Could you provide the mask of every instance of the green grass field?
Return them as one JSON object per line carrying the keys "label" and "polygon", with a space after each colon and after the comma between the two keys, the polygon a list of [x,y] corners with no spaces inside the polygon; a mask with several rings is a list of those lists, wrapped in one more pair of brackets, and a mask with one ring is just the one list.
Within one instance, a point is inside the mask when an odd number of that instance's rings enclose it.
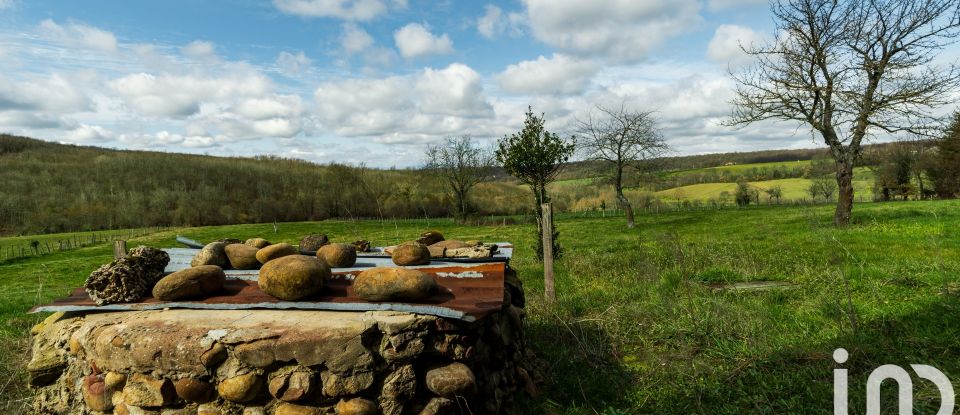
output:
{"label": "green grass field", "polygon": [[[726,192],[732,196],[736,191],[737,183],[704,183],[673,188],[656,192],[657,196],[669,200],[720,200],[722,192]],[[783,179],[749,182],[747,183],[761,191],[776,186],[780,186],[783,193],[782,199],[786,201],[811,199],[807,190],[811,184],[813,180],[800,178]],[[854,183],[855,195],[863,200],[872,200],[872,189],[873,183],[872,179],[856,179]],[[761,202],[767,202],[767,196],[761,192]]]}
{"label": "green grass field", "polygon": [[[662,413],[667,414],[791,414],[832,413],[833,349],[844,346],[849,352],[851,413],[864,413],[864,384],[869,373],[880,364],[933,364],[960,386],[960,256],[960,201],[863,203],[855,206],[853,226],[843,230],[830,225],[833,206],[777,206],[639,215],[636,228],[627,231],[621,217],[587,218],[560,214],[557,225],[566,255],[556,263],[558,301],[551,306],[542,299],[542,266],[533,259],[534,225],[468,227],[447,220],[281,223],[277,234],[269,224],[168,230],[130,241],[131,245],[173,246],[176,232],[199,240],[261,236],[276,242],[296,242],[303,233],[326,232],[336,241],[351,241],[361,237],[382,245],[410,239],[424,229],[439,229],[452,238],[513,241],[519,248],[512,262],[525,284],[528,297],[527,335],[536,353],[545,362],[546,380],[540,400],[527,402],[527,413],[586,414]],[[44,316],[24,314],[32,306],[65,294],[70,286],[79,286],[90,271],[111,258],[111,248],[105,245],[0,263],[0,346],[11,352],[0,357],[0,413],[16,413],[28,393],[23,386],[29,328]],[[763,291],[725,291],[712,288],[718,284],[747,281],[785,281],[794,288]],[[928,382],[914,382],[917,413],[934,413],[939,404],[935,388]],[[896,394],[884,387],[885,401]]]}
{"label": "green grass field", "polygon": [[810,160],[799,160],[795,161],[775,162],[760,163],[738,164],[695,169],[673,171],[668,174],[668,176],[705,173],[709,171],[732,173],[743,173],[755,168],[757,169],[770,168],[787,168],[791,169],[797,167],[804,167],[808,166],[813,162]]}

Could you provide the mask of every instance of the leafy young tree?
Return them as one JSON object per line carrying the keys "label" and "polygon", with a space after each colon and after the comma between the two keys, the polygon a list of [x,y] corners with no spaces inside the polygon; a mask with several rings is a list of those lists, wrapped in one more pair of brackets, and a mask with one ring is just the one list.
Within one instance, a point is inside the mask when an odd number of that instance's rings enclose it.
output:
{"label": "leafy young tree", "polygon": [[470,136],[462,136],[458,137],[448,137],[442,145],[429,145],[426,151],[427,161],[426,169],[438,175],[444,179],[456,203],[456,215],[458,219],[464,219],[470,212],[471,208],[467,197],[470,190],[476,185],[491,178],[492,172],[493,156],[487,151],[474,145]]}
{"label": "leafy young tree", "polygon": [[928,175],[933,179],[936,193],[942,198],[960,197],[960,111],[955,112],[944,136],[936,141],[936,154],[930,167],[927,171]]}
{"label": "leafy young tree", "polygon": [[737,183],[736,191],[734,196],[737,206],[741,207],[748,206],[754,199],[756,190],[752,189],[748,183],[742,181]]}
{"label": "leafy young tree", "polygon": [[773,201],[775,199],[777,204],[779,204],[781,200],[783,192],[781,185],[776,185],[771,187],[764,190],[768,197],[768,203]]}
{"label": "leafy young tree", "polygon": [[[539,118],[532,112],[532,108],[528,107],[523,129],[519,132],[503,137],[499,142],[495,155],[497,160],[507,173],[515,177],[525,184],[529,185],[534,194],[535,209],[538,219],[538,235],[542,233],[542,213],[540,207],[542,203],[548,202],[547,185],[555,180],[563,165],[571,157],[576,145],[563,139],[558,135],[547,131],[544,126],[544,113]],[[552,239],[554,253],[559,257],[561,250],[557,242],[558,232],[554,231]],[[537,257],[543,259],[543,239],[538,237]]]}
{"label": "leafy young tree", "polygon": [[776,22],[775,39],[765,44],[743,48],[757,60],[752,67],[734,76],[737,87],[732,125],[743,125],[770,119],[793,120],[805,124],[828,145],[836,166],[836,178],[839,194],[834,220],[835,225],[847,225],[850,221],[854,197],[852,181],[854,168],[860,159],[862,142],[876,132],[896,133],[908,131],[928,134],[932,124],[931,109],[947,103],[960,78],[960,73],[952,66],[944,70],[931,64],[939,51],[954,41],[960,27],[960,0],[773,0],[772,9]]}
{"label": "leafy young tree", "polygon": [[614,109],[598,106],[599,114],[589,113],[584,120],[577,120],[578,144],[588,159],[602,161],[613,167],[613,183],[618,204],[625,210],[628,228],[634,228],[634,213],[630,201],[624,194],[624,169],[631,168],[640,171],[642,161],[658,157],[668,151],[668,146],[658,128],[652,112],[630,110],[621,105],[619,109]]}

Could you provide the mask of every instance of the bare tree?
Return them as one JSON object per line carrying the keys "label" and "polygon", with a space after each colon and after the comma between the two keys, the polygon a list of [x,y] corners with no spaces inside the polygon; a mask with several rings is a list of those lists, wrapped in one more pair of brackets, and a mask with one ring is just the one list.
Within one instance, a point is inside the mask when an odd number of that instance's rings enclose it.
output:
{"label": "bare tree", "polygon": [[753,66],[733,76],[738,85],[731,125],[743,125],[769,119],[792,120],[805,124],[827,144],[836,164],[836,179],[839,191],[834,220],[835,225],[849,225],[854,198],[852,182],[853,170],[861,155],[861,143],[877,132],[893,134],[904,132],[929,134],[936,123],[930,113],[932,108],[945,104],[960,80],[960,75],[954,66],[938,67],[933,63],[939,51],[953,42],[958,33],[960,0],[773,0],[772,9],[776,22],[776,39],[763,45],[743,48],[757,60]]}
{"label": "bare tree", "polygon": [[477,184],[489,179],[493,172],[493,157],[491,152],[474,145],[470,136],[447,137],[442,145],[429,145],[426,151],[427,163],[427,169],[443,178],[447,183],[456,204],[456,214],[459,219],[464,219],[471,209],[467,197],[470,190]]}
{"label": "bare tree", "polygon": [[669,149],[656,125],[656,120],[652,112],[630,110],[621,105],[617,110],[601,106],[597,107],[598,114],[591,112],[583,119],[577,120],[577,129],[579,136],[578,144],[588,159],[604,161],[613,166],[613,182],[618,203],[625,211],[628,228],[634,228],[634,213],[630,201],[624,194],[623,189],[631,187],[636,187],[640,185],[626,186],[624,182],[624,173],[627,168],[633,168],[640,172],[640,162],[660,156]]}

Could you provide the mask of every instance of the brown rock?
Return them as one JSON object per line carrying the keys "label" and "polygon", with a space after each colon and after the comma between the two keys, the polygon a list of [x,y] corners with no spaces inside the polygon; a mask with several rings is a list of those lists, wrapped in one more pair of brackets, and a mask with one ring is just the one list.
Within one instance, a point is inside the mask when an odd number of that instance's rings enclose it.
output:
{"label": "brown rock", "polygon": [[142,374],[131,375],[123,389],[124,402],[129,406],[144,407],[160,407],[172,403],[176,398],[176,391],[170,381],[166,379],[158,379]]}
{"label": "brown rock", "polygon": [[466,248],[471,246],[465,242],[457,240],[443,240],[430,245],[431,246],[448,249],[453,249]]}
{"label": "brown rock", "polygon": [[308,406],[299,405],[283,402],[276,407],[274,414],[277,415],[318,415],[322,412],[319,408]]}
{"label": "brown rock", "polygon": [[230,264],[224,249],[228,245],[221,242],[213,242],[204,246],[194,257],[191,262],[191,266],[210,265],[215,265],[224,268],[228,267]]}
{"label": "brown rock", "polygon": [[430,253],[432,259],[436,259],[445,258],[446,248],[437,246],[428,246],[428,249]]}
{"label": "brown rock", "polygon": [[416,394],[417,386],[417,380],[415,372],[411,364],[407,364],[399,368],[385,377],[379,398],[379,403],[384,415],[400,414],[404,412],[404,403],[412,400]]}
{"label": "brown rock", "polygon": [[431,230],[429,231],[423,232],[417,240],[417,242],[426,245],[431,245],[444,240],[444,237],[439,231]]}
{"label": "brown rock", "polygon": [[256,248],[261,249],[270,245],[270,242],[262,238],[250,238],[245,241],[244,244],[252,246]]}
{"label": "brown rock", "polygon": [[188,298],[206,297],[222,290],[226,279],[225,274],[221,267],[214,265],[201,265],[174,272],[163,278],[154,286],[152,293],[155,298],[162,301],[173,301]]}
{"label": "brown rock", "polygon": [[357,253],[354,245],[348,244],[335,243],[322,246],[317,252],[317,257],[324,261],[330,268],[346,268],[351,267],[356,263]]}
{"label": "brown rock", "polygon": [[256,254],[256,258],[261,264],[265,264],[270,261],[279,258],[290,255],[295,255],[299,254],[298,249],[287,243],[278,243],[260,249]]}
{"label": "brown rock", "polygon": [[279,299],[291,301],[303,298],[318,292],[322,287],[324,279],[330,278],[331,274],[329,267],[317,258],[301,255],[290,255],[269,262],[261,269],[258,282],[261,290]]}
{"label": "brown rock", "polygon": [[105,412],[110,410],[113,406],[111,398],[112,394],[106,386],[103,375],[96,375],[92,374],[83,378],[82,395],[84,402],[88,408],[94,411]]}
{"label": "brown rock", "polygon": [[178,396],[184,400],[196,403],[203,403],[210,402],[214,397],[214,387],[208,382],[191,378],[183,378],[174,382],[174,387]]}
{"label": "brown rock", "polygon": [[456,258],[488,258],[492,256],[494,252],[489,246],[472,246],[474,247],[454,248],[448,248],[445,253],[445,257]]}
{"label": "brown rock", "polygon": [[221,343],[217,342],[212,345],[210,349],[203,353],[200,357],[200,361],[203,366],[207,368],[212,368],[223,362],[227,357],[227,350]]}
{"label": "brown rock", "polygon": [[397,265],[404,266],[425,265],[430,263],[430,251],[425,245],[413,243],[400,245],[394,248],[391,254],[393,262]]}
{"label": "brown rock", "polygon": [[456,362],[448,365],[435,368],[427,371],[425,378],[425,382],[428,389],[437,395],[449,398],[454,398],[458,396],[472,396],[476,391],[476,381],[473,373],[471,369],[462,363]]}
{"label": "brown rock", "polygon": [[455,401],[441,397],[433,397],[421,411],[418,415],[439,415],[451,413],[455,407]]}
{"label": "brown rock", "polygon": [[330,242],[326,234],[311,234],[303,237],[299,243],[299,250],[302,252],[316,252],[320,247]]}
{"label": "brown rock", "polygon": [[257,260],[257,256],[258,249],[252,246],[237,243],[239,244],[228,244],[224,249],[232,268],[241,270],[256,269],[262,264]]}
{"label": "brown rock", "polygon": [[220,396],[227,400],[240,403],[250,401],[258,397],[263,385],[261,377],[254,373],[248,373],[223,380],[217,385],[217,390]]}
{"label": "brown rock", "polygon": [[239,244],[243,243],[243,241],[239,239],[235,238],[222,238],[217,240],[214,242],[219,242],[223,243],[227,245],[235,244]]}
{"label": "brown rock", "polygon": [[427,274],[417,270],[400,268],[376,267],[364,271],[357,275],[353,282],[353,291],[359,297],[369,301],[385,301],[389,300],[422,301],[431,296],[438,288],[436,281]]}
{"label": "brown rock", "polygon": [[376,404],[369,400],[361,398],[356,398],[348,400],[341,400],[336,406],[336,415],[376,415],[378,412],[378,408]]}
{"label": "brown rock", "polygon": [[357,252],[369,252],[370,250],[370,245],[371,245],[370,241],[364,240],[357,240],[352,243],[352,244]]}
{"label": "brown rock", "polygon": [[321,374],[324,395],[334,397],[353,395],[365,390],[373,384],[374,376],[373,372],[337,373],[326,371]]}
{"label": "brown rock", "polygon": [[290,402],[297,401],[305,398],[309,395],[313,388],[313,377],[311,372],[306,369],[294,369],[290,370],[282,370],[277,373],[271,375],[268,383],[268,387],[270,394],[279,400]]}
{"label": "brown rock", "polygon": [[104,381],[105,385],[109,391],[113,392],[122,390],[126,383],[127,375],[121,373],[115,372],[107,372],[104,376]]}

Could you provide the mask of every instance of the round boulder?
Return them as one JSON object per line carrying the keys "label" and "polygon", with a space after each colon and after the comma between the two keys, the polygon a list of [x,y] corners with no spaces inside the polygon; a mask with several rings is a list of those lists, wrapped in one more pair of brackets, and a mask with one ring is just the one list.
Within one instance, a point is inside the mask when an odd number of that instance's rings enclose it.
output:
{"label": "round boulder", "polygon": [[163,301],[172,301],[187,298],[208,296],[223,289],[226,277],[221,267],[214,265],[202,265],[177,271],[161,279],[154,287],[152,291],[154,298]]}
{"label": "round boulder", "polygon": [[357,253],[354,245],[350,244],[335,243],[322,246],[317,252],[317,257],[324,261],[330,268],[346,268],[351,267],[356,263]]}
{"label": "round boulder", "polygon": [[431,245],[437,242],[443,241],[445,239],[443,235],[438,231],[434,230],[423,232],[417,240],[417,242],[426,245]]}
{"label": "round boulder", "polygon": [[217,390],[220,396],[225,399],[234,402],[246,402],[257,398],[261,391],[263,382],[261,377],[253,373],[249,373],[222,380],[217,386]]}
{"label": "round boulder", "polygon": [[245,241],[244,244],[252,246],[261,249],[267,246],[271,245],[272,244],[268,241],[262,238],[250,238]]}
{"label": "round boulder", "polygon": [[214,265],[224,268],[228,268],[230,264],[224,248],[228,245],[222,242],[213,242],[204,246],[191,261],[191,266]]}
{"label": "round boulder", "polygon": [[299,248],[301,252],[316,252],[320,247],[329,243],[329,240],[326,234],[311,234],[303,237],[299,243]]}
{"label": "round boulder", "polygon": [[269,262],[261,269],[258,282],[260,289],[269,294],[280,299],[290,301],[301,299],[317,292],[322,288],[324,279],[329,278],[331,274],[329,267],[317,258],[301,255],[288,255]]}
{"label": "round boulder", "polygon": [[258,250],[257,248],[244,244],[229,244],[224,249],[232,268],[240,270],[257,269],[261,264],[256,257]]}
{"label": "round boulder", "polygon": [[197,403],[203,403],[210,402],[214,397],[214,387],[208,382],[191,378],[183,378],[174,382],[174,386],[178,396],[187,401]]}
{"label": "round boulder", "polygon": [[297,249],[288,243],[280,243],[276,244],[270,245],[258,250],[256,254],[256,258],[260,263],[265,264],[270,261],[284,256],[300,254]]}
{"label": "round boulder", "polygon": [[397,265],[403,266],[426,265],[430,263],[431,258],[431,254],[428,248],[424,245],[417,243],[410,243],[398,246],[394,248],[391,254],[393,262]]}
{"label": "round boulder", "polygon": [[467,366],[458,362],[428,370],[425,377],[425,382],[428,389],[437,395],[449,398],[454,398],[458,396],[472,396],[476,391],[476,379],[471,369]]}
{"label": "round boulder", "polygon": [[427,299],[439,288],[435,280],[425,273],[417,270],[400,268],[376,267],[361,272],[353,281],[353,291],[359,297],[369,301],[385,301],[389,300],[420,301]]}
{"label": "round boulder", "polygon": [[341,400],[336,406],[336,411],[337,415],[375,415],[379,412],[377,404],[369,400],[362,398],[353,398],[355,399]]}

